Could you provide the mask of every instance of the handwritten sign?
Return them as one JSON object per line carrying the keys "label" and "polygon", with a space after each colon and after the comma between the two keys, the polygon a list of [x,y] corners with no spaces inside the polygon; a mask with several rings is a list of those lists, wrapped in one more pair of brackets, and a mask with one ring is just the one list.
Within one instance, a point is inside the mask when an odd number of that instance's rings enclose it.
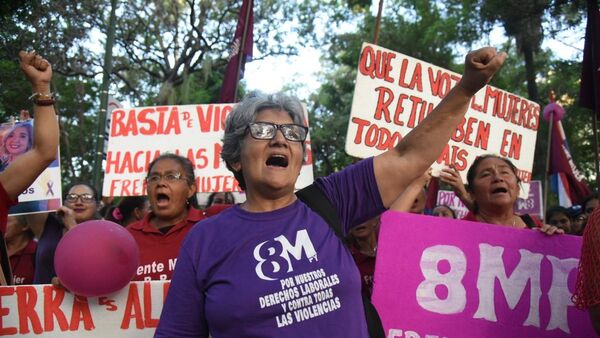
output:
{"label": "handwritten sign", "polygon": [[170,282],[166,281],[154,281],[152,282],[134,282],[118,292],[109,296],[90,298],[76,296],[61,289],[57,289],[50,285],[33,285],[0,287],[0,336],[39,337],[128,337],[141,338],[152,337],[156,328]]}
{"label": "handwritten sign", "polygon": [[[107,196],[133,196],[146,194],[145,178],[149,163],[162,153],[169,152],[178,154],[188,158],[194,165],[198,192],[218,192],[241,191],[237,182],[220,157],[225,118],[232,110],[232,104],[211,104],[204,105],[166,106],[131,108],[118,108],[112,111],[110,135],[105,164],[105,172],[103,194]],[[303,188],[313,181],[310,139],[306,138],[306,160],[296,184],[297,189]]]}
{"label": "handwritten sign", "polygon": [[[461,75],[422,61],[369,43],[364,43],[361,51],[351,113],[346,141],[346,152],[352,156],[365,157],[376,155],[394,147],[399,141],[423,120],[460,80]],[[461,174],[462,178],[466,182],[466,171],[478,155],[492,153],[509,158],[519,170],[519,176],[524,183],[523,197],[527,196],[528,184],[531,179],[534,155],[534,149],[540,118],[540,108],[538,104],[513,94],[491,86],[486,86],[475,95],[471,101],[466,115],[455,131],[442,153],[434,164],[434,177],[445,166],[453,165]]]}
{"label": "handwritten sign", "polygon": [[547,236],[534,230],[513,228],[444,218],[391,212],[386,212],[382,217],[374,284],[373,302],[380,314],[388,338],[405,337],[594,337],[587,313],[576,309],[570,298],[575,286],[581,243],[581,237],[566,235]]}

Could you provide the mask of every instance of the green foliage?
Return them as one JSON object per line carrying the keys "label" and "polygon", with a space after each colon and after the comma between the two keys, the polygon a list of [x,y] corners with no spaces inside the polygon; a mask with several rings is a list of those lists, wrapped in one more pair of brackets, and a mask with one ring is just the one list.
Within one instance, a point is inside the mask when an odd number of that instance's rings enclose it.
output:
{"label": "green foliage", "polygon": [[[325,61],[327,72],[324,76],[323,84],[318,92],[310,98],[311,124],[316,127],[311,129],[311,136],[315,167],[315,176],[327,175],[344,167],[354,160],[344,152],[349,115],[351,108],[357,65],[362,42],[371,40],[375,19],[372,15],[366,14],[356,31],[334,36]],[[382,19],[379,45],[453,70],[459,70],[453,61],[456,57],[453,45],[470,35],[453,29],[459,21],[456,8],[444,8],[420,1],[404,1],[392,4],[386,11],[387,15]]]}
{"label": "green foliage", "polygon": [[[32,89],[20,74],[17,56],[19,49],[34,49],[50,61],[54,70],[53,90],[60,95],[58,107],[61,126],[61,157],[65,182],[75,178],[90,181],[94,163],[90,150],[95,148],[95,136],[99,105],[99,83],[102,72],[104,39],[109,23],[110,1],[25,0],[3,2],[0,6],[0,23],[3,28],[0,34],[0,118],[7,118],[30,104],[26,100]],[[113,64],[109,94],[134,106],[165,104],[185,104],[217,102],[242,0],[179,0],[175,1],[153,0],[118,1]],[[260,52],[256,59],[272,55],[294,55],[299,47],[317,41],[314,25],[321,1],[294,1],[256,0],[254,10],[254,44]],[[343,17],[343,11],[331,10],[339,18]],[[245,91],[240,87],[240,96]]]}
{"label": "green foliage", "polygon": [[[522,1],[510,0],[450,0],[442,1],[398,0],[385,3],[378,44],[382,46],[458,72],[462,71],[462,51],[481,44],[492,29],[500,24],[511,38],[500,48],[510,55],[501,73],[492,81],[495,86],[531,98],[531,85],[539,87],[541,104],[546,105],[548,90],[553,89],[568,113],[563,122],[575,160],[589,178],[593,170],[590,131],[590,113],[576,106],[580,65],[578,61],[557,61],[552,52],[538,48],[545,37],[554,37],[584,20],[585,1],[551,0]],[[109,93],[118,99],[136,105],[212,103],[217,101],[242,0],[178,0],[118,1],[113,68]],[[90,149],[94,149],[94,143],[99,103],[99,83],[102,72],[104,35],[108,27],[109,1],[24,0],[0,2],[0,117],[5,119],[30,105],[26,100],[31,90],[18,68],[17,51],[22,48],[34,48],[51,62],[55,71],[53,89],[61,95],[58,107],[61,125],[61,155],[64,177],[90,180],[93,167]],[[376,19],[369,10],[375,2],[363,0],[254,0],[254,33],[255,61],[274,55],[295,55],[301,47],[309,46],[324,49],[322,87],[309,98],[309,107],[316,176],[325,175],[342,168],[354,160],[345,154],[344,147],[360,49],[363,41],[372,41]],[[534,177],[543,178],[548,127],[543,122],[538,135]],[[529,59],[525,54],[527,47],[531,51]],[[245,93],[242,85],[239,97]]]}

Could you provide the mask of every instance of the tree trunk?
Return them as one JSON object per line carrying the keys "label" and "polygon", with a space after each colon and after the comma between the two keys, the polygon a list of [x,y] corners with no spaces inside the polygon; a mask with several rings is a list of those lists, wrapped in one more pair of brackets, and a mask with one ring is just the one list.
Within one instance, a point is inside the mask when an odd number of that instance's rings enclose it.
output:
{"label": "tree trunk", "polygon": [[529,43],[525,43],[523,47],[523,52],[525,61],[526,75],[527,85],[529,100],[540,103],[540,97],[539,99],[538,89],[536,81],[536,74],[534,60],[534,48]]}

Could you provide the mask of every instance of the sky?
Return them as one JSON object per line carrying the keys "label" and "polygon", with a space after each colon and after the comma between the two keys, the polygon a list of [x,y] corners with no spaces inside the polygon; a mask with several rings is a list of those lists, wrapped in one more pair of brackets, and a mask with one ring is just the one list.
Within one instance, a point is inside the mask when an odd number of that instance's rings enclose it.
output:
{"label": "sky", "polygon": [[[320,85],[318,75],[321,70],[320,59],[321,53],[313,48],[303,48],[298,56],[290,57],[284,56],[272,57],[247,63],[243,81],[249,90],[259,90],[270,93],[282,90],[286,84],[297,83],[305,85],[297,93],[300,99],[307,99],[310,93],[317,91]],[[555,39],[545,39],[541,48],[547,48],[553,50],[558,58],[568,60],[581,59],[584,43],[585,21],[581,26],[564,32]],[[493,46],[499,46],[507,39],[502,28],[494,29],[489,37],[482,42],[482,46],[488,43]],[[254,50],[254,55],[258,55],[258,51]],[[469,51],[465,50],[461,54],[465,54]],[[399,50],[395,52],[403,53]]]}

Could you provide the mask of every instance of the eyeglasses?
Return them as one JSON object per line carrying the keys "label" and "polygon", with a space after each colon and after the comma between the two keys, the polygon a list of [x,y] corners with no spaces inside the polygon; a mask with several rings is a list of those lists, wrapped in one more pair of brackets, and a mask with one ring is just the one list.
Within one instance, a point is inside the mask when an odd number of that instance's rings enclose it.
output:
{"label": "eyeglasses", "polygon": [[159,174],[153,174],[149,175],[146,179],[147,184],[157,184],[163,178],[166,182],[171,183],[176,182],[176,181],[185,179],[181,173],[177,172],[173,173],[168,173],[163,175]]}
{"label": "eyeglasses", "polygon": [[281,130],[282,134],[287,140],[295,142],[302,142],[306,139],[308,132],[308,128],[304,126],[295,124],[282,124],[282,125],[266,122],[256,122],[248,124],[248,128],[252,137],[256,139],[263,140],[270,140],[274,138],[276,134],[277,130]]}
{"label": "eyeglasses", "polygon": [[79,198],[84,203],[90,203],[95,201],[94,195],[89,193],[81,194],[70,193],[65,196],[66,201],[71,202],[71,203],[76,202]]}

